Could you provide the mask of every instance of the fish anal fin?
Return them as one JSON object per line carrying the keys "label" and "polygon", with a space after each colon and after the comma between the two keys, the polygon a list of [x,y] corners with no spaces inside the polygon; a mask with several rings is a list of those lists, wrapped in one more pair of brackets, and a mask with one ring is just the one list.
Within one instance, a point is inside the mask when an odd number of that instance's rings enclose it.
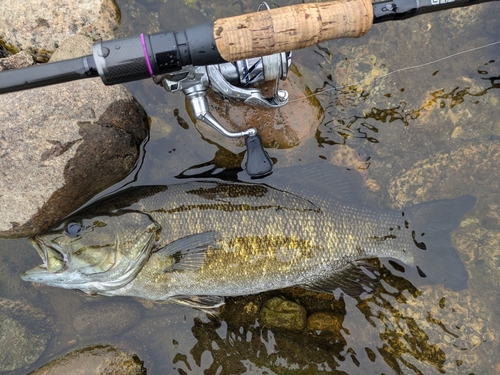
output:
{"label": "fish anal fin", "polygon": [[300,285],[300,287],[310,290],[318,292],[334,294],[337,289],[341,289],[343,292],[352,297],[358,297],[365,293],[374,293],[380,282],[380,274],[376,265],[364,260],[351,262],[341,270],[328,277],[309,283]]}

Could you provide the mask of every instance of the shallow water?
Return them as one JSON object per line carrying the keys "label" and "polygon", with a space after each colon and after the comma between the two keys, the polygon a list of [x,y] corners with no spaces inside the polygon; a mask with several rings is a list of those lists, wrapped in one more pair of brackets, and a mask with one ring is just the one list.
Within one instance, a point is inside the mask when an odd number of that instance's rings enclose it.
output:
{"label": "shallow water", "polygon": [[[498,41],[500,5],[494,3],[422,16],[408,20],[377,25],[362,39],[333,41],[294,53],[293,59],[315,96],[323,114],[314,136],[289,149],[268,149],[278,166],[295,165],[323,159],[353,163],[367,178],[366,202],[372,205],[393,208],[418,202],[470,194],[478,197],[478,203],[451,237],[470,273],[469,289],[455,293],[439,285],[421,285],[411,272],[399,272],[386,263],[382,289],[369,299],[341,298],[297,290],[276,291],[256,296],[230,299],[219,317],[212,317],[191,308],[168,303],[146,302],[128,298],[88,297],[79,292],[32,285],[21,281],[19,273],[38,264],[40,259],[26,239],[0,240],[0,297],[26,302],[40,310],[51,336],[41,357],[31,366],[11,373],[24,374],[73,349],[99,344],[112,344],[139,354],[150,374],[192,373],[221,374],[326,373],[369,374],[500,374],[500,306],[498,289],[500,282],[500,151],[500,71],[499,44],[474,50],[446,59],[442,58]],[[241,164],[243,147],[215,135],[203,124],[194,124],[187,112],[183,95],[167,93],[149,81],[127,84],[151,117],[151,137],[145,148],[142,164],[129,180],[138,185],[162,182],[180,174],[217,173]],[[144,0],[140,3],[118,2],[122,10],[123,24],[118,34],[129,35],[172,28],[255,10],[258,4],[242,1],[228,4],[221,1],[169,3],[169,15],[160,14],[163,3]],[[340,326],[301,332],[274,330],[261,325],[257,311],[265,301],[277,295],[304,305],[309,316],[323,312]],[[292,105],[311,105],[303,96],[291,97]],[[42,323],[34,318],[33,327]]]}

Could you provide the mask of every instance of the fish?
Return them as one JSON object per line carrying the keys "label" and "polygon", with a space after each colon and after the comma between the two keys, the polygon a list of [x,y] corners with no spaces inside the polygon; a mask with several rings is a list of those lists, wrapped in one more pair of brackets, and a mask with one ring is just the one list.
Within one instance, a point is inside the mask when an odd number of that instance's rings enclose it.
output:
{"label": "fish", "polygon": [[68,217],[48,231],[32,237],[30,241],[44,262],[20,275],[26,281],[109,296],[130,296],[154,300],[168,300],[202,309],[217,308],[225,303],[225,297],[247,295],[290,287],[299,287],[320,292],[333,293],[340,290],[348,294],[372,291],[377,275],[371,260],[388,258],[413,268],[421,278],[458,290],[467,289],[468,273],[451,241],[450,233],[458,226],[462,217],[475,206],[476,198],[470,195],[421,203],[398,211],[363,204],[363,179],[358,172],[326,163],[318,163],[308,166],[282,168],[263,180],[235,181],[212,179],[177,181],[173,184],[133,187],[98,201]]}

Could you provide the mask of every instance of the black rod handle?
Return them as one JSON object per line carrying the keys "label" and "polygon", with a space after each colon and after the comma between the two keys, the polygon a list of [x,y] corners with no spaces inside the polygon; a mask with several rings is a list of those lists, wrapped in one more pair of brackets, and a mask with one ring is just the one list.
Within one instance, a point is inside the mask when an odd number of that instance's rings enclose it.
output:
{"label": "black rod handle", "polygon": [[194,65],[198,66],[223,63],[227,62],[220,55],[215,44],[213,33],[213,23],[209,22],[191,27],[179,32],[167,32],[152,34],[141,34],[137,36],[96,42],[93,46],[93,54],[85,57],[0,72],[0,94],[28,89],[85,78],[100,76],[104,84],[111,85],[134,81],[180,70],[183,66]]}

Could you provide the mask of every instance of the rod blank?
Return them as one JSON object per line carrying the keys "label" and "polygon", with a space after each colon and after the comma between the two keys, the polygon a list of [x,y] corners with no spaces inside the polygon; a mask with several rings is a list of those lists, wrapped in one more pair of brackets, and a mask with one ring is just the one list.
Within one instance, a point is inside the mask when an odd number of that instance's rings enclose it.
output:
{"label": "rod blank", "polygon": [[92,54],[82,57],[44,64],[18,69],[14,69],[1,72],[0,81],[0,94],[18,91],[49,85],[87,78],[95,77],[99,77]]}

